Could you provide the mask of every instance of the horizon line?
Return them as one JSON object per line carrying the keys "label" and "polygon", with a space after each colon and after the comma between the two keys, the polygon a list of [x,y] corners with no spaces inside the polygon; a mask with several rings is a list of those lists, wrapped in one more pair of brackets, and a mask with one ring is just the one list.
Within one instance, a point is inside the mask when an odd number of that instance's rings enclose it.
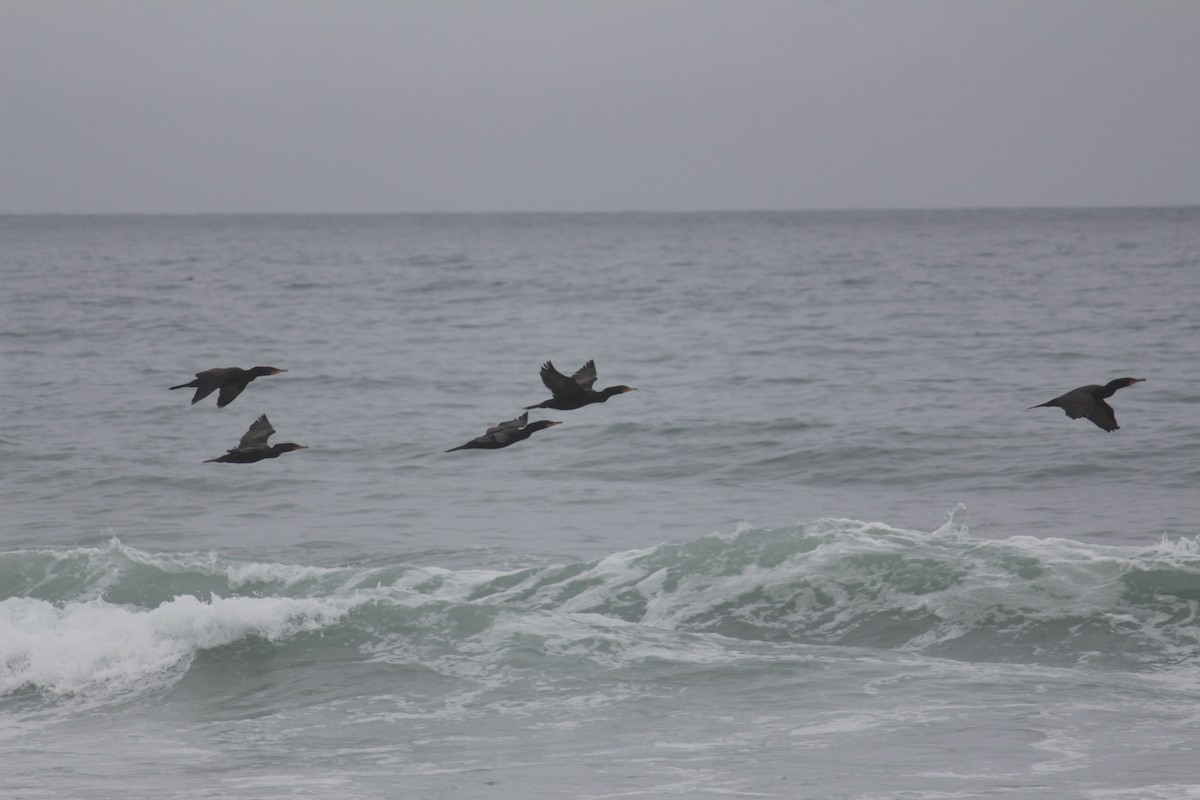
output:
{"label": "horizon line", "polygon": [[133,217],[332,216],[491,216],[678,215],[741,214],[846,213],[906,213],[1008,211],[1092,211],[1189,209],[1200,208],[1200,202],[1177,204],[1049,205],[882,206],[874,207],[721,208],[699,209],[549,210],[399,210],[377,211],[282,211],[276,210],[236,211],[0,211],[0,217],[73,217],[96,216]]}

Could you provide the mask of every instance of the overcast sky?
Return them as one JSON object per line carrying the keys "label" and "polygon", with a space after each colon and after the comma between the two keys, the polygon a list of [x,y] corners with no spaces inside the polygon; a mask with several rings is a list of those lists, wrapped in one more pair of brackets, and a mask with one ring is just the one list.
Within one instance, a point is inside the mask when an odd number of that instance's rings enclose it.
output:
{"label": "overcast sky", "polygon": [[0,0],[0,212],[301,212],[658,210],[1163,205],[1200,203],[1200,0],[422,0]]}

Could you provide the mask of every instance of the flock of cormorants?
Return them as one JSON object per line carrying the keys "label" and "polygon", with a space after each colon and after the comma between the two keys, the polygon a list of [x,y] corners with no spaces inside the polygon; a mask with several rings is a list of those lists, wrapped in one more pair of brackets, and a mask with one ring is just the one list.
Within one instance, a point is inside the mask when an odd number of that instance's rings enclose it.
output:
{"label": "flock of cormorants", "polygon": [[[279,374],[288,370],[268,366],[256,366],[249,370],[234,367],[209,369],[196,373],[192,382],[170,387],[169,389],[196,388],[191,404],[197,403],[219,388],[217,407],[222,408],[230,403],[257,377]],[[275,458],[283,453],[305,448],[305,446],[290,442],[268,445],[267,440],[276,432],[264,413],[250,427],[240,440],[238,445],[220,457],[204,462],[235,463],[252,463],[268,458]]]}
{"label": "flock of cormorants", "polygon": [[[499,449],[526,439],[535,432],[562,423],[545,419],[528,424],[528,409],[549,408],[559,410],[572,410],[591,404],[605,402],[614,395],[634,391],[632,387],[621,385],[608,387],[600,391],[594,389],[597,376],[594,360],[590,360],[570,377],[559,373],[550,360],[542,366],[540,373],[542,381],[552,394],[550,399],[525,408],[525,413],[514,419],[498,423],[480,436],[447,452],[465,449]],[[257,377],[275,375],[287,370],[266,366],[257,366],[248,370],[234,367],[209,369],[195,374],[194,380],[169,389],[195,388],[192,405],[219,389],[217,408],[227,406]],[[236,446],[223,455],[204,463],[252,463],[306,447],[292,442],[268,445],[268,439],[276,432],[264,413],[250,427]]]}
{"label": "flock of cormorants", "polygon": [[[635,390],[625,385],[610,386],[600,391],[594,389],[597,376],[594,360],[590,360],[570,377],[560,373],[549,360],[541,367],[540,374],[543,383],[552,394],[552,398],[524,408],[525,413],[516,418],[498,423],[480,436],[445,452],[467,449],[500,449],[529,438],[534,432],[558,425],[560,421],[540,420],[528,424],[528,410],[538,408],[573,410],[591,404],[604,402],[615,395]],[[1071,419],[1086,418],[1105,431],[1111,432],[1119,429],[1114,410],[1104,401],[1120,389],[1146,380],[1124,377],[1102,385],[1089,385],[1077,388],[1049,401],[1029,408],[1060,407]],[[215,368],[196,373],[195,380],[169,389],[196,388],[193,404],[219,389],[217,408],[228,406],[256,377],[280,374],[286,370],[268,366],[258,366],[248,370],[237,368]],[[268,439],[276,432],[264,413],[250,427],[236,446],[223,455],[204,463],[252,463],[306,447],[292,442],[268,445]]]}

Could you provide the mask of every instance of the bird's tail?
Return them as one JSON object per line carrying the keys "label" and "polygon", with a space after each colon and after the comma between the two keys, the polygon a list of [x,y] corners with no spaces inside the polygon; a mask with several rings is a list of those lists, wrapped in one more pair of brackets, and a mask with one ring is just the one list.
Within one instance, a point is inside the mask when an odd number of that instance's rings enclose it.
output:
{"label": "bird's tail", "polygon": [[1045,403],[1039,404],[1028,408],[1025,410],[1031,410],[1035,408],[1046,407],[1057,407],[1058,405],[1057,400],[1052,400]]}
{"label": "bird's tail", "polygon": [[183,384],[176,386],[168,387],[172,390],[183,388],[192,388],[198,386],[198,381],[194,380],[192,382]]}
{"label": "bird's tail", "polygon": [[543,408],[548,407],[547,404],[550,401],[545,401],[539,404],[523,407],[523,410],[529,410],[539,408]]}
{"label": "bird's tail", "polygon": [[463,445],[448,449],[443,452],[453,452],[458,450],[467,449],[469,445]]}

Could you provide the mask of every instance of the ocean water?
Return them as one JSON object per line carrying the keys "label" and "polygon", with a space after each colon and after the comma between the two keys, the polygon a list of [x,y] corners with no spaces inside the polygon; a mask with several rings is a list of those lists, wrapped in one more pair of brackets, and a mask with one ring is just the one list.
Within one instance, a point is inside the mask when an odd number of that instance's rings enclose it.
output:
{"label": "ocean water", "polygon": [[[892,799],[975,798],[1200,798],[1200,208],[1161,209],[558,215],[0,217],[0,798],[497,798],[740,797]],[[566,373],[595,358],[600,387],[623,383],[639,390],[581,410],[530,413],[564,422],[505,450],[444,452],[547,397],[537,369],[548,358]],[[1121,429],[1113,434],[1038,404],[1078,386],[1128,375],[1147,380],[1112,397]],[[203,368],[262,364],[289,370],[254,382],[226,409],[169,389]],[[299,451],[253,465],[212,464],[262,412]]]}

